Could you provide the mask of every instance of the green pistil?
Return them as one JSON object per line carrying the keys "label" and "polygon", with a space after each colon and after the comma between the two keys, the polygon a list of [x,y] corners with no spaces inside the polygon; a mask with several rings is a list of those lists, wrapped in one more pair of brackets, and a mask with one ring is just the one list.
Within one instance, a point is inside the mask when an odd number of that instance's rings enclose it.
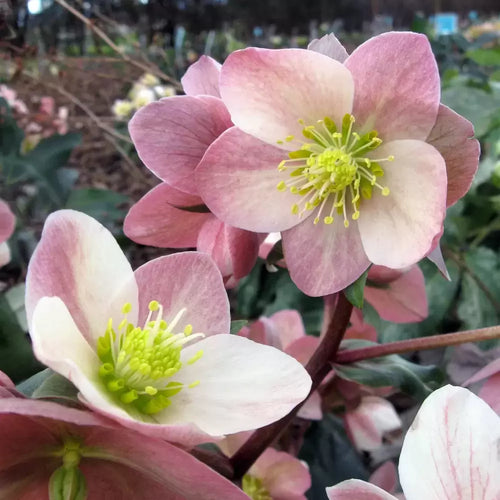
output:
{"label": "green pistil", "polygon": [[[335,214],[343,216],[345,228],[349,226],[348,211],[351,212],[351,218],[356,221],[360,215],[361,199],[371,199],[374,186],[378,188],[383,196],[389,195],[389,188],[382,186],[377,179],[384,176],[384,171],[380,163],[394,160],[394,156],[378,159],[368,158],[365,154],[378,148],[382,143],[375,130],[361,136],[353,131],[354,117],[347,113],[343,119],[340,131],[332,120],[326,116],[316,124],[303,127],[303,136],[313,142],[305,142],[299,149],[288,153],[289,159],[281,162],[278,167],[278,171],[288,171],[289,179],[280,182],[277,186],[278,191],[289,191],[300,196],[301,200],[291,206],[291,212],[302,217],[305,212],[320,207],[313,223],[319,223],[323,213],[330,212],[322,217],[325,224],[333,224]],[[295,139],[289,135],[285,141],[290,142]],[[350,202],[351,208],[346,208]],[[298,120],[303,125],[304,121]],[[278,141],[281,145],[284,141]]]}
{"label": "green pistil", "polygon": [[[143,328],[134,326],[127,321],[127,314],[131,309],[131,304],[125,304],[122,310],[125,317],[118,327],[118,333],[114,329],[110,319],[105,334],[97,340],[97,353],[101,362],[99,374],[108,391],[123,405],[131,405],[142,413],[152,415],[160,412],[171,404],[171,398],[177,394],[184,388],[184,384],[171,379],[183,366],[180,360],[182,347],[190,341],[205,336],[200,333],[192,334],[192,326],[188,324],[181,333],[174,333],[174,329],[186,310],[181,310],[169,325],[162,318],[163,307],[155,300],[149,303],[150,312]],[[186,363],[191,364],[195,362],[203,355],[203,351],[199,351]],[[200,382],[195,381],[187,386],[194,387]],[[153,312],[157,312],[156,318],[152,320]]]}
{"label": "green pistil", "polygon": [[272,500],[271,496],[267,489],[263,486],[262,481],[258,478],[251,475],[247,474],[242,477],[242,488],[245,493],[253,500]]}

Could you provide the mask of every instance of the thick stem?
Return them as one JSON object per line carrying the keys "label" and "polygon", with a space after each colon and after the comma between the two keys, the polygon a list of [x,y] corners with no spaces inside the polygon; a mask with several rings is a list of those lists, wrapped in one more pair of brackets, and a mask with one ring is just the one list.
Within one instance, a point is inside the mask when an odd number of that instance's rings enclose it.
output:
{"label": "thick stem", "polygon": [[[305,367],[312,379],[311,393],[316,390],[322,381],[331,369],[331,359],[334,358],[349,322],[352,306],[341,292],[326,332],[320,344]],[[291,422],[305,401],[303,401],[288,414],[280,420],[255,431],[231,459],[234,472],[233,479],[237,480],[241,478],[265,449],[282,433]]]}
{"label": "thick stem", "polygon": [[368,359],[394,354],[399,354],[414,351],[431,349],[471,342],[476,342],[500,338],[500,325],[496,326],[479,329],[432,336],[399,341],[385,344],[350,350],[341,351],[333,358],[335,363],[342,364],[346,364]]}

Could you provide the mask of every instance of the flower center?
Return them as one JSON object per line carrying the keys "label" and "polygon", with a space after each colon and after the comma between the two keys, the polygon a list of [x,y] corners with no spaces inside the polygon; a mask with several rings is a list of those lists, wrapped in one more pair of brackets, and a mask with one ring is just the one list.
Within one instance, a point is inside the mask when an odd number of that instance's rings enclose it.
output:
{"label": "flower center", "polygon": [[[124,318],[115,332],[110,318],[105,334],[97,340],[97,354],[102,363],[99,369],[99,374],[107,389],[122,404],[131,405],[141,412],[150,415],[160,412],[171,404],[171,397],[179,393],[185,386],[171,378],[183,367],[180,361],[182,346],[205,335],[201,333],[192,333],[192,325],[187,324],[181,333],[174,333],[174,330],[186,311],[185,307],[181,309],[169,325],[162,317],[163,307],[156,300],[149,303],[149,314],[143,327],[137,327],[127,321],[127,315],[131,310],[131,304],[127,303],[122,308]],[[202,357],[204,351],[200,350],[185,363],[192,364]],[[200,384],[199,380],[191,383],[186,387],[191,388]],[[156,317],[152,319],[154,312]]]}
{"label": "flower center", "polygon": [[[377,179],[384,176],[384,171],[380,163],[395,160],[392,155],[386,158],[368,158],[365,154],[379,147],[382,143],[375,130],[361,136],[352,130],[355,120],[352,115],[346,114],[343,119],[341,130],[337,130],[335,123],[328,117],[318,121],[316,125],[305,126],[302,132],[305,138],[313,142],[305,142],[299,149],[288,153],[289,159],[281,162],[278,167],[279,172],[289,172],[289,179],[280,182],[277,186],[278,191],[288,191],[301,197],[300,201],[292,205],[291,212],[301,217],[307,212],[319,207],[313,224],[317,224],[322,219],[325,224],[333,224],[335,214],[343,216],[345,228],[349,226],[348,211],[354,221],[360,217],[361,200],[371,198],[374,187],[379,189],[384,197],[390,194],[389,188],[380,184]],[[288,136],[284,141],[289,142],[294,141],[294,136]],[[298,122],[304,126],[303,119]],[[277,142],[283,145],[283,140]]]}
{"label": "flower center", "polygon": [[272,500],[271,496],[267,489],[264,487],[262,481],[258,478],[251,475],[247,474],[242,477],[242,490],[253,500]]}

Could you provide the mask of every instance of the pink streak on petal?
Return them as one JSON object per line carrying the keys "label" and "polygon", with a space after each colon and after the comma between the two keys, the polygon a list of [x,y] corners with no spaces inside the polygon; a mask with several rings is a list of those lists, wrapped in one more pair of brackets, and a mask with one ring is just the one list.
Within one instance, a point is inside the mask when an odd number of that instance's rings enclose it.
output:
{"label": "pink streak on petal", "polygon": [[221,64],[216,61],[212,58],[203,54],[196,62],[189,67],[184,75],[181,79],[181,83],[186,94],[194,96],[199,95],[209,95],[220,98],[219,83]]}
{"label": "pink streak on petal", "polygon": [[464,196],[470,187],[478,166],[480,151],[479,142],[473,138],[474,132],[472,124],[467,120],[444,105],[440,105],[436,122],[426,141],[435,147],[441,154],[445,160],[446,164],[448,181],[447,206],[451,206],[459,199]]}
{"label": "pink streak on petal", "polygon": [[341,63],[317,52],[300,49],[285,49],[277,50],[250,48],[234,52],[226,59],[221,71],[221,96],[231,115],[233,123],[245,132],[273,145],[290,135],[295,136],[297,143],[296,149],[304,142],[302,134],[303,125],[298,123],[298,119],[303,119],[306,125],[315,125],[316,121],[327,116],[340,125],[343,116],[351,111],[354,89],[350,73]]}
{"label": "pink streak on petal", "polygon": [[329,500],[395,500],[396,497],[393,496],[376,486],[357,479],[352,479],[350,480],[344,481],[335,486],[327,488],[326,492]]}
{"label": "pink streak on petal", "polygon": [[371,475],[369,479],[369,482],[390,493],[394,491],[396,487],[397,483],[397,470],[395,465],[393,461],[388,460],[376,469]]}
{"label": "pink streak on petal", "polygon": [[374,188],[372,198],[361,203],[358,225],[365,252],[372,263],[394,268],[402,268],[412,265],[425,256],[430,249],[436,235],[440,233],[445,216],[446,192],[446,171],[443,159],[436,149],[424,142],[411,140],[399,140],[383,144],[376,150],[379,157],[386,157],[392,154],[395,158],[393,162],[383,164],[385,173],[381,182],[391,190],[389,196],[383,196],[378,189]]}
{"label": "pink streak on petal", "polygon": [[213,213],[221,220],[235,227],[257,232],[271,232],[286,229],[300,222],[298,217],[290,212],[292,205],[297,202],[297,196],[288,192],[278,192],[277,187],[278,183],[286,178],[283,172],[278,172],[277,168],[280,162],[288,156],[280,149],[262,142],[236,128],[231,128],[211,145],[196,171],[196,181],[202,198]]}
{"label": "pink streak on petal", "polygon": [[204,224],[199,233],[197,243],[197,249],[201,252],[206,253],[212,257],[223,276],[227,288],[228,286],[228,280],[232,281],[233,286],[237,285],[238,280],[247,275],[253,267],[257,259],[259,244],[259,239],[257,234],[230,226],[213,217]]}
{"label": "pink streak on petal", "polygon": [[14,231],[15,225],[15,217],[10,209],[8,204],[4,201],[0,199],[0,243],[2,243],[8,239]]}
{"label": "pink streak on petal", "polygon": [[465,388],[446,386],[431,394],[423,403],[404,441],[399,464],[400,481],[407,500],[467,500],[498,499],[500,491],[500,457],[498,453],[498,445],[500,441],[500,419],[486,403]]}
{"label": "pink streak on petal", "polygon": [[88,342],[93,346],[96,339],[104,333],[109,319],[113,317],[113,324],[119,324],[123,317],[121,310],[125,302],[130,302],[133,307],[128,319],[133,323],[137,315],[137,288],[131,267],[118,244],[109,231],[94,219],[82,213],[71,210],[61,210],[50,215],[45,222],[41,240],[34,252],[29,265],[26,283],[26,307],[29,324],[37,302],[44,296],[58,296],[66,305],[77,326]]}
{"label": "pink streak on petal", "polygon": [[191,207],[204,204],[198,196],[190,195],[171,187],[163,182],[148,193],[131,208],[124,221],[124,231],[127,236],[134,241],[141,244],[169,248],[182,248],[195,247],[199,233],[203,225],[214,216],[209,213],[202,213],[186,211],[175,207]]}
{"label": "pink streak on petal", "polygon": [[348,55],[346,50],[332,32],[331,34],[324,35],[322,38],[311,41],[308,46],[307,49],[323,54],[342,63],[347,59]]}
{"label": "pink streak on petal", "polygon": [[184,252],[158,258],[143,265],[134,272],[139,288],[139,324],[143,324],[149,312],[148,306],[151,300],[157,300],[163,307],[163,317],[169,324],[182,308],[187,309],[177,326],[180,332],[186,324],[191,324],[194,332],[201,332],[207,335],[228,333],[230,325],[229,304],[220,272],[211,258],[200,252]]}
{"label": "pink streak on petal", "polygon": [[391,32],[374,37],[365,42],[352,53],[345,62],[345,66],[351,71],[355,84],[355,95],[353,113],[364,133],[376,128],[383,141],[408,138],[425,140],[435,123],[438,111],[440,95],[440,83],[438,69],[428,39],[423,35],[413,33]]}
{"label": "pink streak on petal", "polygon": [[327,225],[320,221],[317,225],[313,225],[314,213],[297,226],[282,233],[283,244],[286,262],[292,279],[300,290],[311,296],[322,296],[334,293],[343,289],[357,279],[370,264],[362,247],[357,224],[352,224],[346,229],[340,219],[335,220],[333,224]]}
{"label": "pink streak on petal", "polygon": [[425,280],[422,272],[418,266],[414,265],[400,277],[386,285],[388,288],[381,288],[366,286],[365,291],[365,298],[376,310],[381,318],[391,322],[400,323],[418,322],[424,320],[428,315],[428,306],[425,285]]}
{"label": "pink streak on petal", "polygon": [[227,111],[221,100],[210,96],[174,96],[148,105],[140,109],[134,116],[129,124],[129,131],[141,159],[151,171],[161,179],[177,189],[193,194],[197,194],[193,174],[194,170],[210,144],[223,132],[232,125]]}

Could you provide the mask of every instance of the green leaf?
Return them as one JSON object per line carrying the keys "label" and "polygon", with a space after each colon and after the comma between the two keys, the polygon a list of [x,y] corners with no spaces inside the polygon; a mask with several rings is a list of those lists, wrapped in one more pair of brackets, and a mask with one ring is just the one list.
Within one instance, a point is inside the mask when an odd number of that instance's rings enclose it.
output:
{"label": "green leaf", "polygon": [[[427,397],[443,381],[443,376],[440,370],[434,366],[424,366],[413,363],[398,355],[389,355],[383,357],[364,360],[348,364],[334,364],[335,374],[339,377],[371,387],[381,387],[390,386],[395,387],[421,401]],[[352,349],[375,345],[374,343],[360,340],[347,340],[342,342],[342,349]]]}
{"label": "green leaf", "polygon": [[495,48],[485,49],[480,49],[470,50],[466,52],[466,56],[471,59],[478,64],[484,66],[500,66],[500,48],[496,47]]}
{"label": "green leaf", "polygon": [[62,135],[55,134],[39,142],[35,148],[25,155],[25,160],[32,163],[41,173],[46,175],[53,172],[58,169],[65,166],[73,149],[81,143],[81,134],[75,133],[70,133]]}
{"label": "green leaf", "polygon": [[230,330],[230,334],[234,334],[238,333],[241,329],[242,328],[248,324],[248,320],[233,320],[232,322],[231,320]]}
{"label": "green leaf", "polygon": [[48,378],[55,373],[49,368],[47,368],[37,373],[36,373],[27,379],[23,381],[17,385],[17,389],[23,394],[28,397],[32,397],[33,394],[38,387]]}
{"label": "green leaf", "polygon": [[200,205],[186,206],[180,206],[172,205],[177,209],[189,212],[198,213],[210,213],[210,211],[206,205],[204,204],[198,204]]}
{"label": "green leaf", "polygon": [[56,373],[52,373],[46,378],[40,384],[33,392],[31,396],[33,398],[57,398],[68,399],[77,402],[78,400],[77,396],[78,390],[68,379]]}
{"label": "green leaf", "polygon": [[357,280],[350,285],[344,290],[344,294],[351,304],[355,307],[360,309],[363,307],[364,299],[364,290],[367,279],[368,271],[367,269]]}

